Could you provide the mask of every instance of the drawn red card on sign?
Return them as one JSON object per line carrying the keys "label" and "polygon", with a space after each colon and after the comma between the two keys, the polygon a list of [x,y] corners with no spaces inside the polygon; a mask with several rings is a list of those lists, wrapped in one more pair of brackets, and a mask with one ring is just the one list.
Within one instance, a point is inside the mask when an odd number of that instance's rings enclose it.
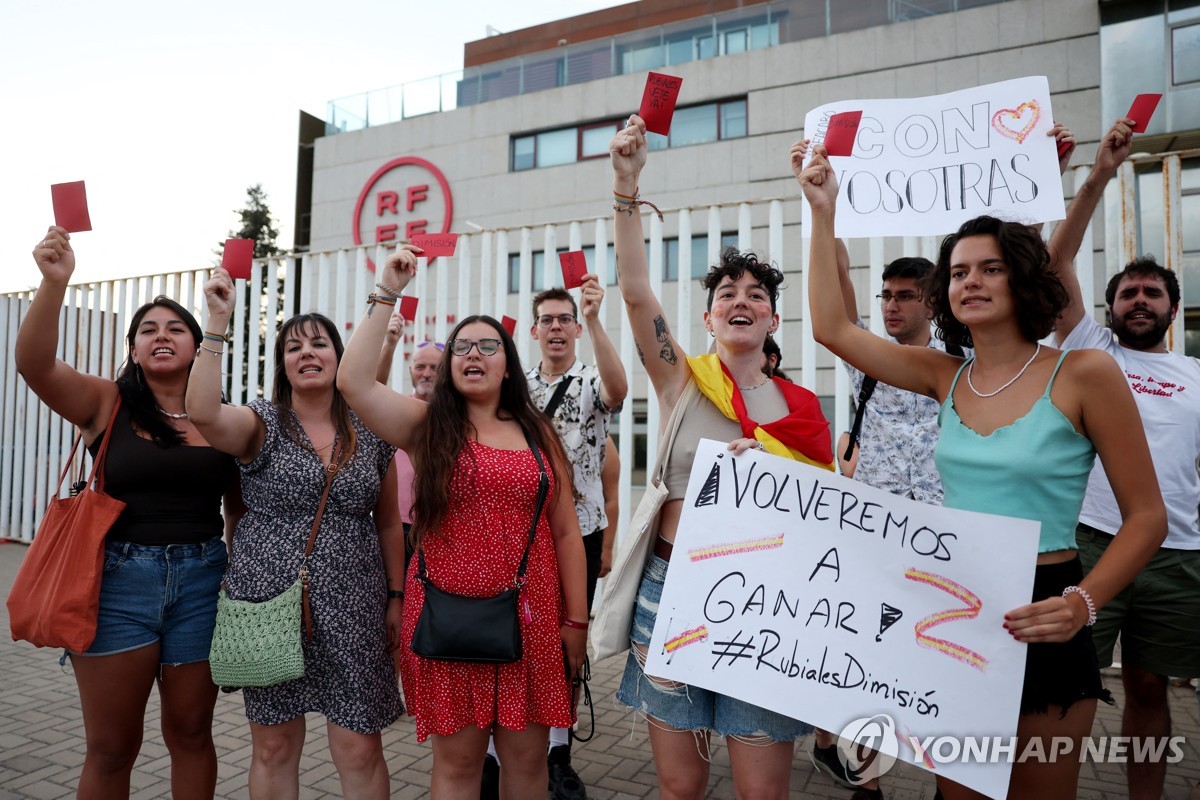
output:
{"label": "drawn red card on sign", "polygon": [[418,298],[414,296],[402,296],[399,300],[399,314],[406,321],[415,323],[416,319],[416,312],[418,304]]}
{"label": "drawn red card on sign", "polygon": [[565,289],[572,289],[581,286],[583,281],[583,277],[587,272],[587,263],[583,251],[570,251],[559,254]]}
{"label": "drawn red card on sign", "polygon": [[430,259],[442,256],[452,256],[455,252],[458,234],[452,233],[443,233],[439,234],[419,234],[411,237],[410,242],[424,251],[421,255]]}
{"label": "drawn red card on sign", "polygon": [[87,204],[85,186],[84,181],[78,181],[51,185],[51,189],[55,220],[55,224],[73,233],[92,230]]}
{"label": "drawn red card on sign", "polygon": [[639,115],[645,121],[647,131],[664,135],[668,134],[682,82],[681,78],[650,71],[639,110]]}
{"label": "drawn red card on sign", "polygon": [[835,114],[829,119],[824,143],[828,156],[851,156],[857,132],[863,111],[852,111]]}
{"label": "drawn red card on sign", "polygon": [[1162,97],[1162,94],[1139,94],[1134,100],[1126,116],[1134,121],[1132,131],[1136,133],[1144,133]]}
{"label": "drawn red card on sign", "polygon": [[507,331],[510,336],[515,336],[517,320],[509,316],[504,315],[501,320],[502,327]]}
{"label": "drawn red card on sign", "polygon": [[233,279],[250,279],[254,247],[254,240],[248,239],[227,239],[224,247],[222,259],[222,266]]}

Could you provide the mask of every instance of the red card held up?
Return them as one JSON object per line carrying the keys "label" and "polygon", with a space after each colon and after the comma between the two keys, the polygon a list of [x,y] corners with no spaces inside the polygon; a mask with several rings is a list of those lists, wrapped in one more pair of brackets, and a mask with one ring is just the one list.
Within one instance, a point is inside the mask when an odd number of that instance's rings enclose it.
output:
{"label": "red card held up", "polygon": [[414,296],[401,296],[399,302],[399,313],[402,318],[408,322],[416,323],[416,312],[418,304],[418,298]]}
{"label": "red card held up", "polygon": [[857,132],[863,111],[852,111],[835,114],[828,120],[826,135],[823,143],[826,148],[828,156],[851,156]]}
{"label": "red card held up", "polygon": [[452,233],[441,233],[439,234],[419,234],[411,237],[410,242],[424,251],[421,255],[427,258],[433,258],[443,256],[452,256],[455,252],[458,234]]}
{"label": "red card held up", "polygon": [[84,180],[51,185],[52,199],[56,225],[63,228],[72,233],[77,232],[88,231],[92,229],[88,210]]}
{"label": "red card held up", "polygon": [[221,266],[235,279],[250,279],[251,271],[255,241],[250,239],[227,239],[224,247]]}
{"label": "red card held up", "polygon": [[509,316],[504,315],[501,320],[501,325],[510,336],[515,336],[517,320]]}
{"label": "red card held up", "polygon": [[587,263],[583,251],[570,251],[559,254],[559,256],[564,282],[564,288],[569,289],[577,288],[582,285],[583,277],[587,272]]}
{"label": "red card held up", "polygon": [[1162,94],[1139,94],[1134,100],[1126,116],[1134,121],[1132,128],[1133,133],[1144,133],[1162,97]]}
{"label": "red card held up", "polygon": [[1068,140],[1062,140],[1058,142],[1057,154],[1060,159],[1065,155],[1068,150],[1074,147],[1074,143]]}
{"label": "red card held up", "polygon": [[682,78],[649,71],[646,85],[639,109],[639,116],[645,121],[647,131],[664,135],[668,134],[673,115],[682,84]]}

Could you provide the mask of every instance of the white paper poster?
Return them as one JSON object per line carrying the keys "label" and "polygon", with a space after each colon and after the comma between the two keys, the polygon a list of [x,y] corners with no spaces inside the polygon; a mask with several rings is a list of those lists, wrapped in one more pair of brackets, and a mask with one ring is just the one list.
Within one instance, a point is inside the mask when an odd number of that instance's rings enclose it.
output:
{"label": "white paper poster", "polygon": [[[900,99],[838,101],[815,108],[805,116],[805,135],[815,144],[823,143],[828,119],[839,112],[863,111],[851,156],[830,158],[840,188],[836,216],[836,233],[840,238],[937,235],[955,231],[963,221],[985,214],[1031,224],[1064,218],[1065,210],[1055,140],[1046,133],[1054,126],[1047,79],[1037,75],[929,97]],[[812,210],[803,203],[803,229],[808,237]]]}
{"label": "white paper poster", "polygon": [[856,720],[885,715],[894,723],[895,755],[995,797],[1004,797],[1012,765],[971,763],[917,753],[910,744],[942,737],[1010,737],[1016,733],[1026,649],[1003,628],[1004,613],[1030,602],[1040,523],[921,504],[799,462],[752,451],[733,457],[722,443],[704,439],[697,450],[646,666],[646,673],[722,692],[837,733]]}

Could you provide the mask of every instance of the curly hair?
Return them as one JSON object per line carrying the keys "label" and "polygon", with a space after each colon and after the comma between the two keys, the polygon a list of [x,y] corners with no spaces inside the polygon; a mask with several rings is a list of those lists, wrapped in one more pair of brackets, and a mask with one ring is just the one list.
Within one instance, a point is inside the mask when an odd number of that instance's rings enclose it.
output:
{"label": "curly hair", "polygon": [[194,341],[193,352],[198,349],[202,338],[201,328],[193,315],[176,301],[161,294],[138,308],[133,315],[126,336],[127,356],[115,379],[122,400],[135,426],[150,435],[152,441],[160,447],[184,445],[184,434],[169,425],[158,410],[158,402],[143,376],[141,366],[132,359],[136,335],[143,319],[150,310],[157,307],[162,307],[176,314],[187,327]]}
{"label": "curly hair", "polygon": [[719,263],[711,267],[701,282],[702,287],[708,291],[706,308],[711,310],[714,294],[721,281],[727,277],[734,281],[739,280],[745,272],[749,271],[768,292],[773,312],[775,308],[784,277],[783,273],[770,263],[761,262],[754,253],[749,251],[742,253],[730,246],[721,253]]}
{"label": "curly hair", "polygon": [[1049,270],[1050,254],[1037,228],[984,215],[963,223],[955,233],[948,236],[942,242],[936,267],[921,282],[922,290],[934,324],[938,327],[945,342],[965,347],[974,347],[971,331],[954,314],[949,299],[951,256],[956,245],[964,238],[978,236],[991,236],[997,243],[1008,271],[1008,282],[1020,332],[1025,339],[1034,343],[1052,332],[1061,313],[1069,304],[1069,296],[1059,277]]}
{"label": "curly hair", "polygon": [[[274,348],[275,365],[273,377],[273,404],[280,412],[281,428],[292,441],[303,448],[307,449],[295,415],[292,411],[292,386],[287,376],[285,361],[288,339],[293,330],[299,329],[312,338],[323,333],[334,349],[337,363],[340,364],[344,348],[337,326],[327,317],[316,311],[292,316],[281,325],[276,337]],[[337,438],[342,444],[336,468],[344,467],[355,454],[357,445],[356,431],[351,419],[349,406],[335,384],[331,409],[331,418],[335,426]]]}
{"label": "curly hair", "polygon": [[[438,364],[433,395],[425,422],[410,455],[415,471],[410,539],[413,548],[419,547],[425,536],[437,535],[452,505],[451,486],[458,457],[474,429],[469,420],[466,400],[453,384],[451,366],[454,356],[448,353]],[[574,490],[572,475],[564,448],[550,419],[534,405],[514,341],[498,321],[487,315],[472,315],[458,323],[447,340],[448,347],[466,325],[484,323],[494,329],[506,356],[507,373],[501,384],[497,417],[514,420],[527,432],[544,455],[558,485],[565,483]]]}
{"label": "curly hair", "polygon": [[1179,305],[1181,297],[1179,281],[1174,271],[1159,265],[1153,256],[1147,254],[1130,262],[1119,272],[1111,277],[1106,287],[1105,296],[1106,304],[1111,308],[1115,300],[1117,290],[1121,281],[1127,277],[1133,276],[1158,278],[1162,280],[1166,288],[1170,304],[1173,308]]}

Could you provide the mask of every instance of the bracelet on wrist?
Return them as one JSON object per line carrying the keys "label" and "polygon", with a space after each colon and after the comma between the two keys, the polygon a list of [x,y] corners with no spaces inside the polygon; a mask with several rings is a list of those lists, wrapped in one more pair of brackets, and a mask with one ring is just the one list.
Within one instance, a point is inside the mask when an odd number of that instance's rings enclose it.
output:
{"label": "bracelet on wrist", "polygon": [[1071,594],[1078,594],[1085,604],[1088,612],[1088,618],[1085,624],[1086,628],[1094,625],[1097,619],[1095,604],[1089,592],[1076,584],[1065,588],[1061,594],[1065,598]]}
{"label": "bracelet on wrist", "polygon": [[368,294],[368,305],[367,316],[371,317],[375,308],[376,304],[392,307],[396,305],[398,301],[397,298],[391,298],[375,293]]}
{"label": "bracelet on wrist", "polygon": [[224,351],[211,348],[202,343],[199,345],[199,349],[210,353],[216,356],[220,357],[224,355]]}
{"label": "bracelet on wrist", "polygon": [[405,592],[401,590],[388,589],[388,599],[403,599]]}
{"label": "bracelet on wrist", "polygon": [[587,630],[590,625],[587,621],[582,622],[568,618],[564,618],[561,626],[579,630]]}
{"label": "bracelet on wrist", "polygon": [[230,343],[230,338],[228,334],[221,334],[209,331],[203,331],[203,338],[212,341],[219,341],[223,343]]}
{"label": "bracelet on wrist", "polygon": [[401,291],[377,282],[374,286],[381,291],[394,298],[398,299],[401,295]]}

